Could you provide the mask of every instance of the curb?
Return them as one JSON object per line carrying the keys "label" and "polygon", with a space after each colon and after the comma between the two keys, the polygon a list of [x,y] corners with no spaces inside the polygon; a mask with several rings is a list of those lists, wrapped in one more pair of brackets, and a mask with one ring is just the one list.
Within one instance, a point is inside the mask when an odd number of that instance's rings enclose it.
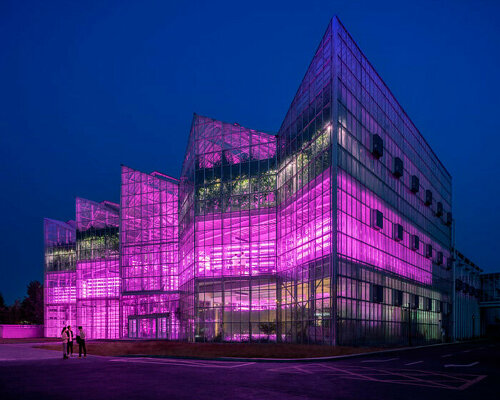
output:
{"label": "curb", "polygon": [[116,357],[131,358],[155,358],[172,359],[187,360],[210,361],[241,362],[281,363],[294,362],[294,363],[301,362],[307,363],[316,362],[324,362],[355,358],[363,357],[373,355],[377,355],[405,351],[416,350],[426,348],[457,345],[467,343],[474,343],[478,341],[462,341],[464,342],[444,343],[438,343],[436,344],[397,348],[377,351],[343,355],[319,357],[301,358],[256,358],[234,357],[222,357],[206,358],[182,356],[141,355],[128,355],[118,356]]}

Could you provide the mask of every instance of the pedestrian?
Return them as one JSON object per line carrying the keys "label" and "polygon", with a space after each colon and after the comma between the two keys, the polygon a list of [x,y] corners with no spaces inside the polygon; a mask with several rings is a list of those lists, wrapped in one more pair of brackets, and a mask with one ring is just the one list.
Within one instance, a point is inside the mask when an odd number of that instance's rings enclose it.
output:
{"label": "pedestrian", "polygon": [[63,359],[68,359],[67,352],[68,336],[66,331],[66,327],[63,327],[61,334],[62,341],[63,355]]}
{"label": "pedestrian", "polygon": [[77,341],[77,342],[79,345],[79,358],[81,358],[82,354],[82,349],[84,353],[84,358],[86,358],[87,353],[86,349],[85,338],[85,333],[82,327],[83,326],[78,326]]}
{"label": "pedestrian", "polygon": [[72,357],[73,353],[73,339],[74,337],[72,329],[71,331],[71,326],[68,325],[67,330],[66,332],[68,337],[67,348],[68,357]]}

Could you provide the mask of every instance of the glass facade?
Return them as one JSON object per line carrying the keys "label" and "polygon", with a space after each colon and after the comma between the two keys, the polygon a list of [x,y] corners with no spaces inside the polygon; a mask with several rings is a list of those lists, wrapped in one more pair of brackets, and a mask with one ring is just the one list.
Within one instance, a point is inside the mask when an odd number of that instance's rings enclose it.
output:
{"label": "glass facade", "polygon": [[280,285],[279,292],[279,340],[302,343],[334,343],[333,319],[334,279],[333,226],[334,206],[332,199],[334,165],[332,155],[332,40],[330,23],[301,84],[278,133],[278,225],[277,268]]}
{"label": "glass facade", "polygon": [[76,321],[76,225],[74,221],[69,221],[65,222],[49,219],[44,219],[45,276],[44,291],[44,333],[46,337],[55,337],[60,336],[63,326],[74,325]]}
{"label": "glass facade", "polygon": [[[414,342],[441,341],[443,330],[450,334],[451,271],[445,267],[450,258],[451,228],[446,218],[451,210],[451,178],[387,87],[338,20],[334,19],[332,34],[334,41],[334,88],[337,141],[336,149],[337,167],[337,284],[338,344],[404,343],[411,333]],[[378,215],[381,223],[374,221],[374,215]],[[397,298],[402,291],[402,302]]]}
{"label": "glass facade", "polygon": [[77,259],[76,264],[77,288],[76,292],[77,310],[77,321],[84,329],[88,339],[114,339],[119,338],[119,307],[121,284],[119,266],[119,205],[107,201],[99,203],[81,198],[76,198],[76,253]]}
{"label": "glass facade", "polygon": [[255,339],[268,336],[261,329],[263,323],[267,326],[276,323],[276,181],[276,136],[204,117],[195,115],[193,121],[186,157],[181,178],[180,203],[180,273],[182,314],[185,320],[185,338],[202,341],[211,340],[237,341]]}
{"label": "glass facade", "polygon": [[[76,269],[78,316],[84,300],[110,315],[88,325],[103,337],[165,338],[195,341],[269,341],[350,345],[357,344],[395,344],[436,342],[449,333],[452,295],[451,248],[451,177],[338,19],[332,18],[276,136],[194,114],[180,180],[155,172],[148,174],[122,166],[120,218],[116,204],[81,201],[77,204]],[[97,228],[89,221],[99,221]]]}
{"label": "glass facade", "polygon": [[120,227],[122,296],[121,300],[122,310],[121,337],[142,338],[156,338],[179,339],[178,246],[178,180],[169,177],[158,172],[148,174],[122,166],[121,183],[121,223]]}

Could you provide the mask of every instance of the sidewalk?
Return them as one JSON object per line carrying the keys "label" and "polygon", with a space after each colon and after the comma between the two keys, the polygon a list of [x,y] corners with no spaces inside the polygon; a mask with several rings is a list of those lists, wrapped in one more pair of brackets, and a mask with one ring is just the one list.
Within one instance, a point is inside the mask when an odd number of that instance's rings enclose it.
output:
{"label": "sidewalk", "polygon": [[54,359],[62,358],[62,343],[61,348],[60,352],[56,351],[36,348],[31,347],[37,344],[35,343],[24,343],[22,344],[0,344],[0,362],[9,361],[22,361],[31,360]]}

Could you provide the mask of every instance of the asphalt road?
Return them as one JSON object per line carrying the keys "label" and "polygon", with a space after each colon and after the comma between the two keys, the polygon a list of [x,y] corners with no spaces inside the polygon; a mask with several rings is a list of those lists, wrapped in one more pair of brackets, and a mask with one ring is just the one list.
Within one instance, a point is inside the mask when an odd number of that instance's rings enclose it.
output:
{"label": "asphalt road", "polygon": [[47,352],[40,353],[40,359],[34,359],[37,350],[26,348],[27,357],[16,359],[16,352],[23,352],[20,346],[16,349],[10,345],[0,345],[0,399],[154,399],[282,399],[416,399],[420,400],[443,399],[492,399],[497,397],[500,389],[500,344],[487,342],[429,347],[333,361],[313,362],[260,362],[238,361],[233,362],[144,358],[98,357],[63,360],[54,352],[50,356]]}

